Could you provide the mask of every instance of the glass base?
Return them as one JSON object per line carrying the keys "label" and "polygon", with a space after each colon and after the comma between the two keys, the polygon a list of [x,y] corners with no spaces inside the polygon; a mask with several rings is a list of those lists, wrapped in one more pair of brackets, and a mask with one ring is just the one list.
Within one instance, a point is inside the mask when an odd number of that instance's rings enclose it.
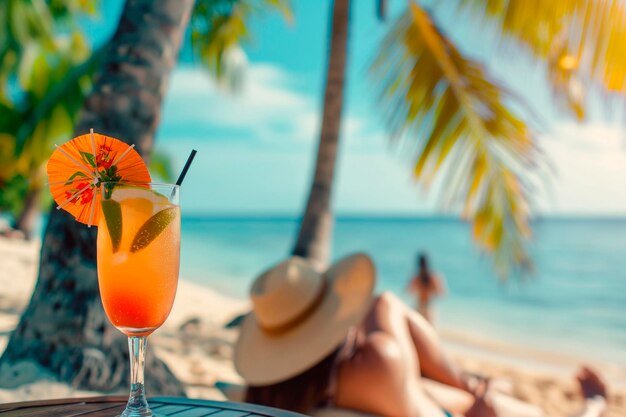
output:
{"label": "glass base", "polygon": [[147,403],[143,406],[139,406],[126,405],[126,409],[119,415],[116,417],[166,417],[162,414],[159,414],[151,410]]}
{"label": "glass base", "polygon": [[126,408],[123,413],[115,417],[166,417],[165,415],[159,414],[153,411],[149,408],[138,409],[134,408]]}

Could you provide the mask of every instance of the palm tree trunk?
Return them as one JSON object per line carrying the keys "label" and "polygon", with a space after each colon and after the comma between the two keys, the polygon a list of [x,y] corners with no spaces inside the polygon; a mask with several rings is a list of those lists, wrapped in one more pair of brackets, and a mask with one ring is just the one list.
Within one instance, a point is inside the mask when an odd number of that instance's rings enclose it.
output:
{"label": "palm tree trunk", "polygon": [[24,206],[15,223],[15,229],[21,231],[28,240],[32,239],[34,230],[35,222],[39,214],[39,209],[42,187],[38,185],[32,185],[28,189],[24,203]]}
{"label": "palm tree trunk", "polygon": [[[128,386],[129,367],[126,337],[110,325],[104,313],[99,296],[96,271],[96,229],[79,224],[67,212],[52,208],[42,247],[39,276],[32,298],[9,342],[0,362],[0,385],[27,382],[29,369],[35,366],[80,389],[110,391],[126,391]],[[146,157],[151,148],[169,75],[177,61],[180,45],[193,5],[193,0],[127,0],[118,28],[104,57],[102,67],[95,79],[94,91],[86,99],[75,134],[84,134],[90,126],[99,132],[135,143],[140,153]],[[147,388],[151,394],[183,395],[182,385],[162,362],[149,353],[147,360]]]}
{"label": "palm tree trunk", "polygon": [[312,261],[318,268],[323,268],[327,265],[330,251],[333,221],[331,206],[332,190],[338,149],[344,91],[350,7],[349,0],[335,0],[333,4],[331,37],[327,72],[322,124],[314,175],[304,215],[300,227],[297,241],[292,251],[293,255],[305,257]]}

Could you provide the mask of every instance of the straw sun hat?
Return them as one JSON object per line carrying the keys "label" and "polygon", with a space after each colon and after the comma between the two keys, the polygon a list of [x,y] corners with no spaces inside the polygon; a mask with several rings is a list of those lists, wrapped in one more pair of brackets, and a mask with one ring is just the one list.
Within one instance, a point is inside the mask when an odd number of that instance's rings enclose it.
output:
{"label": "straw sun hat", "polygon": [[360,322],[368,311],[375,281],[375,271],[373,263],[367,255],[359,253],[340,259],[324,273],[318,273],[303,258],[293,257],[269,269],[257,278],[250,289],[252,311],[242,322],[240,335],[234,351],[234,361],[236,369],[249,385],[269,385],[289,379],[314,366],[337,348],[343,341],[350,327]]}

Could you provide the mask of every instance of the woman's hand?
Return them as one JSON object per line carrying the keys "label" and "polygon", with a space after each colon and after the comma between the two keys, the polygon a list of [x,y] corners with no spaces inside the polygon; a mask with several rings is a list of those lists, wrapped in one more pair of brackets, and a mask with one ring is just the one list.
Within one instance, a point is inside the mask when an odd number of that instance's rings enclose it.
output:
{"label": "woman's hand", "polygon": [[577,380],[578,380],[582,395],[587,399],[592,398],[598,396],[606,398],[606,387],[604,383],[596,373],[590,369],[586,367],[582,367],[576,376]]}
{"label": "woman's hand", "polygon": [[474,391],[475,399],[474,404],[465,412],[465,417],[498,417],[495,410],[486,397],[489,385],[489,380],[487,379]]}

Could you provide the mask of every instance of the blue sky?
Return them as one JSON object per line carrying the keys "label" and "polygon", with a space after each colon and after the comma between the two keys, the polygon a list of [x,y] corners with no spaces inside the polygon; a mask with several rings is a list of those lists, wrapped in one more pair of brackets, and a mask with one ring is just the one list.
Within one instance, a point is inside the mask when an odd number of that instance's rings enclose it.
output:
{"label": "blue sky", "polygon": [[[157,137],[157,146],[173,155],[176,167],[180,169],[191,147],[200,151],[183,187],[182,202],[187,212],[222,214],[299,214],[306,198],[318,134],[326,58],[330,1],[294,0],[294,21],[290,26],[279,16],[258,17],[252,23],[253,41],[246,45],[239,59],[245,63],[243,89],[238,95],[228,94],[194,63],[188,49],[184,50],[181,61],[172,76]],[[601,117],[599,110],[584,124],[578,124],[555,108],[541,67],[534,66],[524,51],[495,43],[499,37],[474,19],[438,8],[435,14],[438,22],[467,54],[486,63],[492,74],[526,99],[545,122],[538,139],[554,171],[533,200],[538,212],[549,214],[626,214],[626,158],[623,129]],[[392,17],[384,24],[376,20],[373,1],[353,1],[352,7],[347,92],[334,208],[340,213],[420,215],[438,213],[437,192],[443,185],[437,183],[427,192],[411,178],[412,155],[403,154],[389,144],[379,117],[371,79],[367,77],[367,69],[382,38],[405,1],[390,1]],[[116,24],[122,0],[107,1],[101,19],[84,24],[96,44],[108,37]]]}

